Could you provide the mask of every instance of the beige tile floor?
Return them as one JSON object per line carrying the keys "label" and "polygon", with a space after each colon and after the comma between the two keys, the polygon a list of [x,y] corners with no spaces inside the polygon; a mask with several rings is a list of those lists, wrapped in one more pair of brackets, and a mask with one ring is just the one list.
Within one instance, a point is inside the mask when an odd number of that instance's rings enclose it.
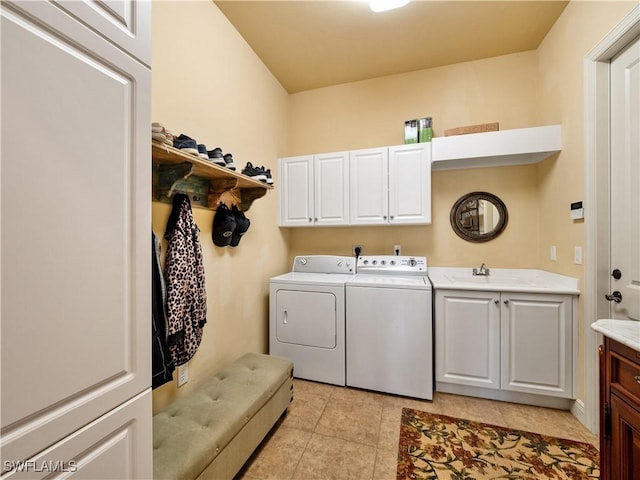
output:
{"label": "beige tile floor", "polygon": [[294,384],[294,399],[286,416],[279,421],[237,476],[235,480],[360,480],[394,480],[396,476],[396,461],[402,408],[406,407],[586,442],[598,446],[598,439],[585,428],[570,412],[441,393],[435,393],[433,401],[424,401],[348,388],[333,386],[295,379]]}

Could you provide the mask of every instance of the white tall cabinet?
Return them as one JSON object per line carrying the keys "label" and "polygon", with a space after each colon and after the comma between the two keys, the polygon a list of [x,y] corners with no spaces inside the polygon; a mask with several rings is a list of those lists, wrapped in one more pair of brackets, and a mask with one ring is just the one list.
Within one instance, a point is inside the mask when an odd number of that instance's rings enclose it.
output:
{"label": "white tall cabinet", "polygon": [[83,478],[152,478],[151,390],[151,303],[150,280],[151,265],[150,52],[150,2],[100,1],[1,2],[2,113],[1,164],[1,424],[2,476],[39,478],[64,471]]}

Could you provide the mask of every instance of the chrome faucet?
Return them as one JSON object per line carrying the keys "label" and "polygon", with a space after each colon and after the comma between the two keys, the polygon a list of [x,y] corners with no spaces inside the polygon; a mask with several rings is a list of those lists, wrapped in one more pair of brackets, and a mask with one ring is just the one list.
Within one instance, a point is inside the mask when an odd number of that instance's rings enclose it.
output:
{"label": "chrome faucet", "polygon": [[479,269],[477,268],[473,268],[472,273],[472,275],[477,276],[489,276],[490,272],[490,269],[486,267],[485,263],[482,263],[482,264]]}

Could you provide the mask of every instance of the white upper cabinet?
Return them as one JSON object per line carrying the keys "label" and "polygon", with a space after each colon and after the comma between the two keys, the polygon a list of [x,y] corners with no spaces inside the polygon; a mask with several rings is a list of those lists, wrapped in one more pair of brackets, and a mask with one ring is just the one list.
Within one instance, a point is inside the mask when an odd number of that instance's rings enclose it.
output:
{"label": "white upper cabinet", "polygon": [[387,224],[389,215],[388,190],[388,148],[375,148],[354,151],[350,152],[349,162],[350,166],[350,200],[351,204],[350,221],[352,225],[366,225]]}
{"label": "white upper cabinet", "polygon": [[308,155],[279,159],[279,226],[311,226],[313,221],[314,209],[313,166],[313,155]]}
{"label": "white upper cabinet", "polygon": [[392,147],[389,148],[389,224],[431,224],[431,148],[422,144],[412,144]]}
{"label": "white upper cabinet", "polygon": [[331,153],[314,156],[314,210],[314,225],[325,226],[349,225],[349,166],[348,162],[349,156],[348,152]]}
{"label": "white upper cabinet", "polygon": [[279,226],[326,226],[347,225],[349,221],[349,189],[348,152],[336,152],[318,155],[311,155],[283,158],[279,159],[280,184],[279,195]]}
{"label": "white upper cabinet", "polygon": [[560,151],[562,146],[561,125],[546,126],[518,129],[434,138],[432,142],[432,169],[439,170],[516,165],[536,163],[541,161]]}

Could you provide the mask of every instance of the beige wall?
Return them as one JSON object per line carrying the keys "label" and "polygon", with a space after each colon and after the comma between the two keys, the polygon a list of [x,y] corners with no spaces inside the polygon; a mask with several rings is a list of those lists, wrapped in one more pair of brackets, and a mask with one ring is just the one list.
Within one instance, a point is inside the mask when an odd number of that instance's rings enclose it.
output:
{"label": "beige wall", "polygon": [[[294,155],[398,144],[402,143],[404,120],[428,115],[433,118],[435,136],[442,135],[444,129],[483,122],[499,122],[501,130],[535,125],[537,82],[537,52],[525,53],[509,55],[320,89],[291,95],[292,113],[289,154]],[[352,244],[363,244],[365,254],[392,254],[394,244],[402,244],[404,254],[427,256],[431,265],[452,266],[476,266],[484,262],[491,267],[537,267],[539,262],[537,192],[536,166],[513,167],[432,172],[432,225],[424,226],[316,229],[312,228],[292,229],[290,256],[319,251],[323,253],[351,254]],[[495,194],[504,200],[509,212],[509,225],[504,234],[494,241],[482,244],[470,244],[456,236],[449,224],[449,209],[462,194],[482,189]]]}
{"label": "beige wall", "polygon": [[[563,149],[556,161],[544,161],[538,167],[538,202],[541,228],[539,237],[541,268],[580,278],[580,285],[584,285],[584,266],[573,264],[574,246],[584,246],[584,222],[580,220],[574,221],[570,219],[570,203],[584,199],[584,58],[637,3],[636,1],[618,2],[609,1],[599,2],[574,1],[570,3],[538,49],[539,63],[539,83],[538,118],[541,123],[561,123],[563,127]],[[579,298],[578,359],[578,398],[584,398],[584,374],[583,327],[584,298]],[[557,261],[553,262],[549,259],[550,245],[557,245]]]}
{"label": "beige wall", "polygon": [[[485,261],[490,267],[538,268],[577,277],[582,285],[584,278],[583,266],[573,264],[573,247],[583,245],[583,223],[569,218],[569,203],[584,198],[583,137],[583,58],[635,5],[636,1],[572,1],[536,51],[488,59],[304,92],[291,96],[292,117],[289,154],[293,155],[397,144],[402,143],[402,126],[405,119],[426,116],[434,117],[434,135],[441,135],[444,129],[463,125],[498,121],[501,129],[560,123],[563,129],[563,149],[561,153],[533,166],[434,172],[432,184],[433,220],[431,226],[391,228],[292,229],[290,256],[311,252],[350,254],[352,244],[362,244],[366,254],[391,253],[394,244],[403,244],[403,253],[427,256],[432,266],[475,266]],[[449,210],[459,195],[474,190],[487,190],[504,199],[509,211],[509,224],[504,234],[494,241],[475,245],[460,240],[449,227]],[[578,398],[583,396],[583,351],[578,351]],[[557,262],[549,261],[550,245],[557,245]],[[580,299],[578,316],[582,326],[582,303]],[[580,329],[579,346],[583,342]]]}
{"label": "beige wall", "polygon": [[[249,161],[275,170],[276,159],[286,151],[288,95],[213,3],[209,1],[187,2],[153,2],[153,52],[152,119],[162,123],[176,135],[184,133],[207,145],[209,150],[219,145],[224,151],[233,153],[236,165],[240,169]],[[178,390],[175,381],[153,391],[154,412],[160,410],[178,395],[190,390],[209,372],[249,351],[267,352],[268,278],[285,270],[288,266],[286,239],[288,232],[277,229],[277,194],[273,191],[254,202],[247,214],[252,225],[237,248],[213,246],[211,234],[214,211],[194,207],[194,217],[200,229],[204,257],[208,306],[207,323],[200,348],[189,364],[190,381]],[[153,228],[157,235],[163,236],[171,205],[153,202]]]}
{"label": "beige wall", "polygon": [[[475,266],[485,261],[490,267],[542,268],[584,279],[582,267],[572,265],[573,245],[582,245],[583,225],[569,220],[569,203],[583,198],[583,114],[582,57],[634,6],[635,2],[571,2],[538,50],[288,95],[211,1],[193,2],[153,2],[153,117],[177,134],[186,133],[211,147],[218,146],[233,153],[240,168],[248,161],[272,168],[277,186],[276,158],[282,156],[401,144],[404,119],[433,116],[435,136],[454,126],[499,121],[501,130],[561,122],[563,129],[563,151],[540,165],[434,172],[432,184],[433,221],[430,226],[278,229],[277,224],[277,195],[275,191],[256,201],[248,213],[253,225],[237,249],[214,247],[210,240],[213,211],[193,209],[204,249],[209,313],[202,346],[189,365],[191,381],[178,391],[174,382],[154,391],[154,411],[161,409],[179,393],[192,389],[203,375],[247,351],[267,351],[268,277],[288,270],[293,255],[315,253],[350,255],[352,243],[364,244],[365,253],[391,253],[394,244],[402,244],[404,254],[426,255],[431,265]],[[472,190],[487,190],[503,198],[509,210],[509,225],[502,237],[485,244],[470,244],[456,237],[449,225],[449,209],[458,197]],[[170,206],[153,202],[153,229],[162,236]],[[549,245],[558,246],[558,262],[549,262]]]}

